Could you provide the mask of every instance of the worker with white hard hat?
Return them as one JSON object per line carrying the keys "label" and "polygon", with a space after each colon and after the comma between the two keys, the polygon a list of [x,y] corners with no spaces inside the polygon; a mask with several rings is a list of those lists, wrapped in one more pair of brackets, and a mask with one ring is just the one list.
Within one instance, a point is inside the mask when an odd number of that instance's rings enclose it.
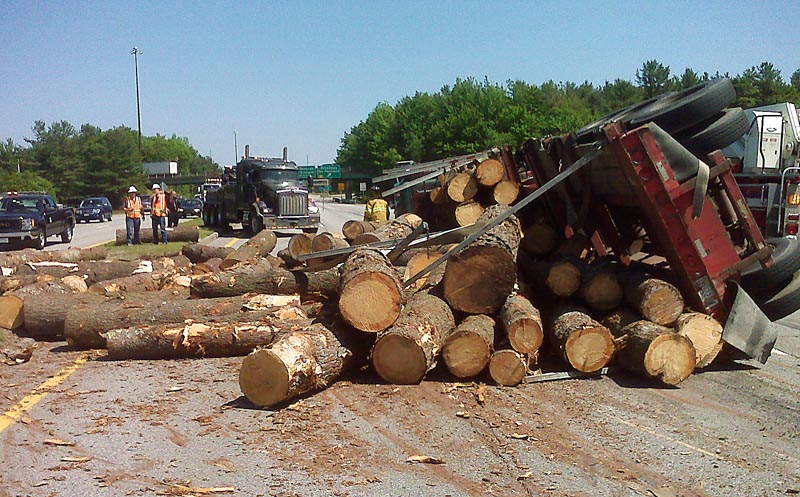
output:
{"label": "worker with white hard hat", "polygon": [[167,209],[166,195],[162,192],[160,184],[155,183],[152,187],[153,191],[151,206],[151,217],[154,243],[159,244],[159,229],[161,241],[165,244],[169,243],[166,229]]}
{"label": "worker with white hard hat", "polygon": [[142,214],[142,203],[141,199],[138,195],[138,189],[134,186],[130,186],[128,190],[128,196],[124,202],[123,207],[126,217],[126,225],[127,245],[140,244],[140,230]]}

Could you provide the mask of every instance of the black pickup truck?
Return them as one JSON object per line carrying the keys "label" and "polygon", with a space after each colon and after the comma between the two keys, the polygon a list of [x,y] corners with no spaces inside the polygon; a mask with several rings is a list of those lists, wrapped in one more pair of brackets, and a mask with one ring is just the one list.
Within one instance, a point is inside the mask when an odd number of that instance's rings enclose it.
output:
{"label": "black pickup truck", "polygon": [[42,250],[46,245],[48,236],[60,235],[62,242],[68,243],[72,240],[76,219],[74,208],[59,206],[51,195],[40,192],[12,192],[1,196],[0,201],[0,247],[18,245],[29,245]]}

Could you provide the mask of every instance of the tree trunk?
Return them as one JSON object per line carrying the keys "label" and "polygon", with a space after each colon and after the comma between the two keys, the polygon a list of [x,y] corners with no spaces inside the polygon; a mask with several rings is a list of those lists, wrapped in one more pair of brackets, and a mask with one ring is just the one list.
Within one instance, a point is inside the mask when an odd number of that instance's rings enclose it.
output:
{"label": "tree trunk", "polygon": [[442,357],[449,371],[458,378],[466,378],[476,376],[485,369],[489,362],[494,347],[495,335],[495,320],[485,315],[473,315],[465,318],[447,338],[442,349]]}
{"label": "tree trunk", "polygon": [[[403,277],[404,281],[411,278],[435,261],[442,257],[441,253],[434,251],[428,251],[425,249],[420,249],[424,251],[415,254],[408,262]],[[419,289],[423,287],[431,276],[430,273],[417,280],[413,285],[414,288]]]}
{"label": "tree trunk", "polygon": [[214,257],[198,263],[194,266],[193,270],[193,274],[197,275],[204,274],[212,273],[220,271],[220,265],[223,259],[222,258]]}
{"label": "tree trunk", "polygon": [[265,229],[256,234],[241,246],[226,256],[220,264],[220,269],[225,270],[241,262],[254,259],[258,257],[267,257],[276,246],[277,242],[277,236],[273,231]]}
{"label": "tree trunk", "polygon": [[498,322],[502,325],[511,346],[515,350],[524,354],[531,354],[537,352],[543,343],[543,328],[539,310],[526,298],[518,293],[514,293],[508,297],[500,311]]}
{"label": "tree trunk", "polygon": [[689,377],[696,365],[696,355],[691,340],[669,328],[644,320],[633,322],[621,330],[626,336],[626,345],[618,353],[618,362],[625,368],[633,372],[640,373],[659,380],[668,385],[676,385]]}
{"label": "tree trunk", "polygon": [[[171,242],[198,242],[199,238],[199,226],[180,224],[172,231],[168,232],[168,240]],[[154,239],[152,229],[144,227],[150,224],[143,221],[140,233],[140,239],[142,243],[154,243]],[[127,233],[125,229],[116,229],[116,245],[125,245],[127,242]]]}
{"label": "tree trunk", "polygon": [[641,275],[629,275],[629,280],[624,283],[625,298],[629,305],[640,312],[644,318],[657,324],[665,326],[673,324],[684,310],[684,301],[678,289],[674,286],[662,280],[651,278]]}
{"label": "tree trunk", "polygon": [[474,224],[480,217],[486,209],[479,203],[474,201],[469,201],[458,205],[455,209],[455,218],[458,226],[468,226]]}
{"label": "tree trunk", "polygon": [[108,249],[102,246],[88,248],[70,248],[62,250],[52,251],[41,251],[33,249],[24,249],[24,250],[0,254],[0,267],[10,268],[14,269],[18,266],[30,263],[43,262],[47,261],[52,262],[72,263],[84,261],[89,261],[106,259],[108,253]]}
{"label": "tree trunk", "polygon": [[588,373],[596,371],[607,365],[615,352],[615,343],[610,330],[593,319],[585,311],[570,308],[557,311],[551,331],[553,342],[557,347],[563,359],[574,368],[579,371]]}
{"label": "tree trunk", "polygon": [[288,253],[293,259],[297,261],[299,256],[308,254],[312,252],[311,245],[313,238],[317,235],[307,233],[303,233],[292,236],[289,241],[286,249]]}
{"label": "tree trunk", "polygon": [[509,180],[503,180],[494,186],[493,193],[493,198],[496,203],[502,205],[510,205],[515,201],[519,195],[520,188],[518,184]]}
{"label": "tree trunk", "polygon": [[489,364],[489,371],[492,378],[498,385],[505,386],[517,386],[524,378],[528,370],[526,358],[518,352],[510,349],[497,350],[492,355]]}
{"label": "tree trunk", "polygon": [[580,260],[571,258],[554,261],[543,261],[533,259],[523,251],[518,254],[518,263],[521,275],[534,287],[556,296],[564,298],[572,296],[580,289],[581,277]]}
{"label": "tree trunk", "polygon": [[[190,279],[176,271],[144,273],[98,282],[91,285],[88,289],[89,292],[101,294],[129,292],[147,292],[160,290],[167,286],[172,286],[174,285],[188,287]],[[185,283],[180,282],[181,279],[185,279]]]}
{"label": "tree trunk", "polygon": [[373,231],[386,222],[361,221],[355,220],[351,220],[344,223],[342,227],[342,232],[346,240],[352,243],[352,242],[365,233]]}
{"label": "tree trunk", "polygon": [[700,369],[709,365],[717,356],[721,350],[723,345],[722,338],[723,328],[721,324],[712,317],[701,313],[692,312],[680,315],[676,322],[675,327],[678,334],[685,336],[690,339],[694,347],[696,354],[696,369]]}
{"label": "tree trunk", "polygon": [[[225,316],[239,321],[223,322],[190,322],[186,324],[172,324],[144,326],[116,329],[103,333],[110,359],[162,359],[204,357],[231,357],[247,355],[257,348],[270,345],[279,335],[281,329],[310,326],[312,320],[305,318],[292,318],[289,308],[270,316],[260,312],[249,312]],[[256,313],[260,317],[255,320]]]}
{"label": "tree trunk", "polygon": [[499,183],[505,176],[505,168],[499,160],[490,158],[485,160],[477,165],[475,172],[475,180],[482,186],[487,187],[491,187]]}
{"label": "tree trunk", "polygon": [[529,226],[523,231],[524,235],[520,246],[523,251],[529,255],[535,257],[541,257],[549,254],[555,250],[559,243],[559,237],[558,233],[550,224],[542,223],[534,223]]}
{"label": "tree trunk", "polygon": [[372,360],[375,370],[385,381],[395,384],[416,384],[422,381],[426,373],[436,366],[436,357],[441,349],[446,338],[455,326],[455,321],[451,310],[444,301],[428,293],[422,292],[413,295],[392,327],[378,334],[372,353]]}
{"label": "tree trunk", "polygon": [[[444,295],[447,301],[454,309],[473,314],[495,314],[510,294],[516,281],[516,258],[521,235],[516,217],[512,215],[497,226],[476,240],[465,249],[449,258],[444,277]],[[480,219],[488,221],[501,214],[508,207],[492,206],[486,210]]]}
{"label": "tree trunk", "polygon": [[221,272],[198,276],[193,279],[190,287],[192,296],[204,298],[213,297],[227,297],[252,293],[287,295],[296,294],[306,297],[319,295],[326,297],[336,294],[339,278],[338,269],[323,270],[311,273],[274,268],[266,259],[252,264],[245,263],[229,270]]}
{"label": "tree trunk", "polygon": [[477,182],[472,174],[464,172],[457,174],[450,179],[447,184],[447,193],[450,198],[457,203],[461,203],[473,199],[477,193],[478,186]]}
{"label": "tree trunk", "polygon": [[21,327],[25,324],[25,301],[45,295],[44,299],[46,303],[47,296],[67,295],[71,295],[75,293],[73,289],[58,280],[45,280],[25,286],[0,297],[0,328],[15,330]]}
{"label": "tree trunk", "polygon": [[609,311],[619,306],[622,301],[624,296],[622,288],[612,267],[603,262],[594,262],[589,265],[585,265],[581,277],[580,297],[590,308],[600,311]]}
{"label": "tree trunk", "polygon": [[414,230],[422,224],[422,219],[414,213],[406,213],[386,223],[382,224],[377,228],[371,232],[364,233],[353,241],[352,245],[359,245],[368,243],[398,239],[403,239],[410,235]]}
{"label": "tree trunk", "polygon": [[197,243],[193,243],[182,246],[181,253],[189,259],[194,264],[202,263],[215,258],[223,259],[235,250],[231,247],[215,246]]}
{"label": "tree trunk", "polygon": [[436,186],[430,191],[429,195],[431,202],[435,205],[442,205],[446,204],[449,200],[446,189],[441,186]]}
{"label": "tree trunk", "polygon": [[338,380],[341,375],[349,369],[360,367],[366,360],[365,342],[370,342],[349,329],[331,329],[320,323],[315,323],[305,328],[291,331],[281,335],[279,339],[268,348],[261,348],[254,351],[243,360],[239,375],[239,383],[241,391],[254,405],[268,407],[297,397],[307,392],[326,388]]}
{"label": "tree trunk", "polygon": [[24,265],[19,268],[18,274],[48,274],[60,278],[71,275],[82,276],[88,285],[98,282],[128,276],[140,272],[149,272],[175,268],[175,262],[169,258],[163,258],[150,261],[105,261],[70,263],[36,263],[33,268]]}
{"label": "tree trunk", "polygon": [[368,249],[359,249],[350,255],[340,268],[341,277],[339,284],[339,309],[342,316],[349,324],[359,330],[372,333],[382,331],[390,327],[398,317],[403,303],[403,286],[391,264],[380,251]]}
{"label": "tree trunk", "polygon": [[320,252],[349,246],[348,242],[343,238],[339,238],[328,232],[324,232],[317,235],[311,242],[311,253]]}

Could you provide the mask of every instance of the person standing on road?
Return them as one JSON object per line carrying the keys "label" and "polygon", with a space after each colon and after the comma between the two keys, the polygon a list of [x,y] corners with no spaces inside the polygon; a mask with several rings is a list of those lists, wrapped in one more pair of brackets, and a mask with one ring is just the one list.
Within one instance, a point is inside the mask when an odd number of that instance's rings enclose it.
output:
{"label": "person standing on road", "polygon": [[174,190],[170,190],[168,198],[168,228],[174,229],[178,226],[179,220],[179,198],[177,192]]}
{"label": "person standing on road", "polygon": [[381,197],[381,193],[379,187],[373,187],[372,194],[372,199],[367,202],[364,215],[364,221],[388,221],[389,207],[387,202]]}
{"label": "person standing on road", "polygon": [[135,186],[130,186],[127,197],[124,202],[123,207],[126,217],[126,231],[127,245],[141,244],[140,237],[140,230],[142,214],[142,203]]}
{"label": "person standing on road", "polygon": [[163,193],[159,184],[153,184],[152,188],[153,192],[151,206],[151,218],[154,243],[159,244],[159,229],[160,231],[163,244],[168,244],[168,237],[166,229],[167,205],[166,195]]}

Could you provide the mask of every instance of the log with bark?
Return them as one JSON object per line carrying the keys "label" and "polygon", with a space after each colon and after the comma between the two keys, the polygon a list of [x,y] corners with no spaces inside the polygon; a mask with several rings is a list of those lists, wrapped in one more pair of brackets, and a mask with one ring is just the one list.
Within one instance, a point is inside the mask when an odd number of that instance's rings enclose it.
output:
{"label": "log with bark", "polygon": [[235,250],[231,247],[215,246],[197,243],[193,243],[182,246],[181,253],[189,259],[194,264],[202,263],[215,258],[223,259]]}
{"label": "log with bark", "polygon": [[373,231],[365,233],[355,239],[352,244],[357,245],[381,241],[385,241],[397,239],[403,239],[410,235],[413,231],[421,225],[423,221],[420,217],[412,213],[407,213],[401,215],[394,219],[381,225]]}
{"label": "log with bark", "polygon": [[46,279],[20,288],[0,297],[0,328],[15,330],[23,326],[25,322],[25,301],[37,297],[44,296],[44,301],[46,305],[48,296],[63,295],[71,295],[75,293],[73,289],[59,280]]}
{"label": "log with bark", "polygon": [[454,214],[456,222],[459,226],[468,226],[473,224],[478,220],[485,210],[485,209],[480,203],[473,201],[468,201],[457,205]]}
{"label": "log with bark", "polygon": [[[423,252],[417,252],[406,264],[403,277],[404,281],[409,279],[416,275],[419,272],[427,267],[432,263],[442,257],[442,254],[436,251],[429,251],[425,249],[419,249]],[[412,285],[415,289],[419,289],[423,287],[431,276],[431,274],[427,274],[419,279]]]}
{"label": "log with bark", "polygon": [[192,269],[192,274],[197,275],[212,273],[220,271],[219,267],[223,259],[219,258],[210,258],[203,262],[197,263]]}
{"label": "log with bark", "polygon": [[[444,295],[447,301],[454,309],[472,314],[495,314],[511,293],[516,279],[516,258],[521,236],[517,219],[512,215],[461,251],[449,258],[444,276],[443,285]],[[502,206],[490,206],[479,219],[488,221],[498,216],[509,208]]]}
{"label": "log with bark", "polygon": [[691,341],[685,336],[679,334],[671,329],[646,320],[639,320],[627,326],[620,331],[625,337],[625,346],[617,353],[618,361],[622,366],[630,371],[648,376],[669,385],[676,385],[690,376],[696,365],[696,353]]}
{"label": "log with bark", "polygon": [[436,364],[436,358],[446,338],[455,326],[454,315],[445,301],[426,292],[420,292],[413,295],[392,327],[378,334],[372,353],[372,362],[376,371],[385,381],[395,384],[418,384],[424,377]]}
{"label": "log with bark", "polygon": [[682,313],[684,308],[684,301],[678,289],[674,286],[662,280],[648,277],[644,275],[634,274],[620,275],[624,276],[623,285],[626,301],[646,319],[660,325],[667,326],[672,325]]}
{"label": "log with bark", "polygon": [[190,279],[177,270],[170,271],[142,273],[115,279],[97,282],[91,285],[88,289],[89,292],[101,294],[127,292],[145,292],[161,290],[167,287],[172,288],[175,286],[189,286]]}
{"label": "log with bark", "polygon": [[531,354],[537,352],[542,344],[544,336],[542,322],[539,310],[524,296],[514,292],[507,299],[500,311],[498,322],[502,325],[511,346],[514,350],[524,354]]}
{"label": "log with bark", "polygon": [[268,407],[295,398],[307,392],[326,388],[339,379],[348,369],[360,367],[366,361],[367,344],[372,340],[358,335],[351,329],[335,325],[327,327],[321,323],[314,323],[308,327],[281,334],[280,338],[268,348],[261,348],[254,351],[243,360],[239,375],[239,384],[242,392],[255,406]]}
{"label": "log with bark", "polygon": [[520,187],[518,183],[508,180],[503,180],[496,184],[493,189],[492,194],[493,200],[498,204],[505,205],[509,205],[514,203],[519,195]]}
{"label": "log with bark", "polygon": [[44,262],[54,262],[71,263],[106,259],[108,252],[108,248],[101,246],[87,248],[68,248],[63,250],[45,251],[30,249],[0,254],[0,267],[11,268],[12,270],[18,266],[29,263]]}
{"label": "log with bark", "polygon": [[461,203],[470,200],[475,197],[478,191],[478,184],[472,173],[463,172],[458,173],[448,180],[447,185],[447,194],[450,199],[457,203]]}
{"label": "log with bark", "polygon": [[159,258],[151,261],[107,261],[67,263],[43,262],[19,267],[17,274],[21,275],[28,274],[48,274],[60,278],[71,275],[77,275],[83,277],[88,286],[93,283],[127,276],[141,272],[158,271],[177,267],[173,258]]}
{"label": "log with bark", "polygon": [[320,252],[349,246],[348,242],[345,239],[337,237],[333,234],[329,232],[324,232],[316,235],[311,243],[311,253]]}
{"label": "log with bark", "polygon": [[294,235],[290,238],[286,248],[288,255],[295,261],[299,261],[299,256],[308,254],[312,252],[311,244],[316,234],[302,233],[300,234]]}
{"label": "log with bark", "polygon": [[717,320],[710,316],[701,313],[691,312],[680,315],[675,324],[675,328],[678,334],[685,336],[690,339],[694,347],[696,354],[696,369],[700,369],[706,367],[715,359],[722,349],[723,345],[722,339],[723,327]]}
{"label": "log with bark", "polygon": [[565,307],[556,311],[551,330],[550,335],[562,358],[576,370],[587,373],[597,371],[607,365],[615,353],[615,343],[614,338],[610,330],[590,317],[586,311],[572,307]]}
{"label": "log with bark", "polygon": [[442,205],[446,204],[449,200],[447,193],[446,188],[442,186],[436,186],[429,192],[429,197],[431,201],[434,205]]}
{"label": "log with bark", "polygon": [[380,251],[371,249],[358,249],[349,256],[340,268],[339,293],[339,310],[343,318],[351,325],[359,330],[372,333],[382,331],[390,327],[398,317],[403,304],[403,286],[390,262]]}
{"label": "log with bark", "polygon": [[581,260],[573,258],[565,258],[554,261],[546,261],[534,259],[521,250],[518,255],[518,265],[520,273],[534,288],[562,298],[569,297],[575,294],[580,289],[581,281]]}
{"label": "log with bark", "polygon": [[343,224],[342,229],[342,233],[346,240],[352,243],[352,242],[365,233],[373,231],[385,222],[366,221],[350,220]]}
{"label": "log with bark", "polygon": [[16,290],[25,286],[41,282],[54,281],[59,279],[52,275],[13,275],[0,278],[0,295]]}
{"label": "log with bark", "polygon": [[491,377],[498,385],[505,386],[515,386],[522,382],[527,372],[528,368],[527,361],[524,355],[514,350],[508,349],[502,349],[493,353],[489,362],[489,372]]}
{"label": "log with bark", "polygon": [[[199,238],[199,227],[195,225],[180,224],[172,231],[168,232],[168,240],[171,242],[198,242]],[[152,229],[148,229],[143,227],[140,231],[140,239],[142,243],[155,243]],[[127,242],[127,233],[125,229],[116,229],[116,245],[125,245]]]}
{"label": "log with bark", "polygon": [[227,297],[252,293],[275,294],[283,295],[298,294],[304,297],[310,297],[319,296],[328,297],[336,294],[339,280],[339,274],[337,268],[309,273],[287,270],[274,267],[265,259],[252,263],[245,263],[223,272],[211,273],[194,277],[191,283],[191,296],[203,298],[214,297]]}
{"label": "log with bark", "polygon": [[250,313],[240,313],[235,316],[225,316],[232,320],[228,322],[199,322],[190,320],[184,324],[139,325],[121,329],[113,329],[103,334],[110,359],[161,359],[207,357],[230,357],[247,355],[256,348],[270,345],[282,331],[308,326],[312,323],[299,309],[290,307],[266,315],[260,312]]}
{"label": "log with bark", "polygon": [[241,246],[226,256],[220,264],[220,269],[225,270],[241,262],[254,259],[260,257],[267,257],[277,245],[277,235],[271,230],[265,229],[256,234]]}
{"label": "log with bark", "polygon": [[524,252],[534,257],[542,257],[547,255],[554,251],[559,244],[559,236],[557,231],[548,223],[539,222],[529,225],[523,232],[523,236],[520,247]]}
{"label": "log with bark", "polygon": [[613,268],[604,261],[594,261],[592,264],[584,265],[581,277],[580,297],[590,308],[600,311],[609,311],[619,306],[624,297],[622,288],[618,281],[616,274]]}
{"label": "log with bark", "polygon": [[494,348],[495,334],[495,320],[485,315],[472,315],[464,319],[447,338],[442,349],[442,357],[449,371],[458,378],[466,378],[475,376],[482,372],[488,364]]}
{"label": "log with bark", "polygon": [[505,175],[505,168],[499,160],[492,158],[483,161],[477,165],[474,176],[479,185],[486,187],[493,187],[504,179]]}

